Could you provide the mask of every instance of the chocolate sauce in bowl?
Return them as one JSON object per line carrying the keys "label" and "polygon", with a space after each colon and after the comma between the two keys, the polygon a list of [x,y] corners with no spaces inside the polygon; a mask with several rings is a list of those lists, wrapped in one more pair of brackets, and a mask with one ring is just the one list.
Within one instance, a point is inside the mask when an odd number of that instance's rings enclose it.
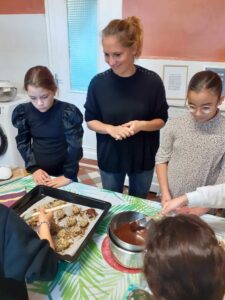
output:
{"label": "chocolate sauce in bowl", "polygon": [[124,242],[134,245],[140,246],[144,246],[145,245],[145,241],[147,234],[147,229],[144,227],[138,227],[138,228],[135,232],[132,228],[130,223],[128,222],[121,225],[116,229],[115,229],[114,233],[118,238]]}

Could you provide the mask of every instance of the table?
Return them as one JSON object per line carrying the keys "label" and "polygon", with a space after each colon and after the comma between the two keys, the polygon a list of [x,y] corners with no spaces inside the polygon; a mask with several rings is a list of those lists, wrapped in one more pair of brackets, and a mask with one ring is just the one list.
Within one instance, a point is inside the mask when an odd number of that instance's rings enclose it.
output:
{"label": "table", "polygon": [[[101,248],[107,234],[107,227],[113,215],[119,212],[127,210],[135,210],[153,216],[160,210],[160,204],[152,201],[148,201],[130,196],[109,191],[78,183],[72,183],[61,189],[77,193],[85,196],[89,196],[110,202],[113,204],[106,217],[102,221],[97,228],[95,233],[79,257],[74,263],[60,262],[58,272],[54,280],[50,282],[36,282],[28,286],[29,294],[31,300],[40,300],[49,299],[56,300],[61,299],[66,300],[70,299],[79,300],[125,300],[130,292],[134,289],[139,287],[147,289],[146,283],[144,279],[143,273],[127,273],[121,272],[113,268],[107,263],[103,257]],[[25,189],[28,191],[35,186],[30,175],[28,176],[0,187],[0,195],[7,192]],[[208,215],[206,215],[202,218],[211,225],[219,236],[225,239],[225,219]]]}

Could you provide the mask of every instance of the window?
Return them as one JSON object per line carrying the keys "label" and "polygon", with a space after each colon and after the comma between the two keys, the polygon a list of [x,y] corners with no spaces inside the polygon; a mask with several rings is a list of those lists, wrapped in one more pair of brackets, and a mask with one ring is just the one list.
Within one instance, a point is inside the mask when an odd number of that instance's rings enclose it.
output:
{"label": "window", "polygon": [[86,91],[89,83],[91,79],[97,72],[97,0],[67,0],[68,29],[69,38],[70,76],[70,80],[71,90],[76,91]]}

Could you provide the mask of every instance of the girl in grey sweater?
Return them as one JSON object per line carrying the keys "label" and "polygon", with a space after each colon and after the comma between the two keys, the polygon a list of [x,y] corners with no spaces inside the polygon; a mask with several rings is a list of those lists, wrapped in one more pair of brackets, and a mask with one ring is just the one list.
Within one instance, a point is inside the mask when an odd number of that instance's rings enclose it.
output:
{"label": "girl in grey sweater", "polygon": [[[194,75],[190,81],[187,96],[187,107],[190,113],[178,118],[168,121],[164,129],[159,150],[156,156],[156,169],[161,192],[161,200],[163,205],[171,199],[192,191],[201,186],[217,184],[225,182],[225,117],[221,115],[218,106],[223,102],[222,91],[222,82],[218,74],[211,71],[201,71]],[[199,215],[204,213],[209,209],[189,208],[182,211]]]}

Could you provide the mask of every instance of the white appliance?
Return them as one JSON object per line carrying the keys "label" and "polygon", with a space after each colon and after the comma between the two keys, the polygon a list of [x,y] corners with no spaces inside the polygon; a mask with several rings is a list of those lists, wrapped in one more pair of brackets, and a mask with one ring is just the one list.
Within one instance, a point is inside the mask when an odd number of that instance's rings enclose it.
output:
{"label": "white appliance", "polygon": [[29,98],[24,95],[17,95],[17,96],[13,101],[7,102],[0,102],[0,126],[2,129],[3,133],[6,137],[6,139],[3,139],[6,144],[6,151],[3,152],[5,153],[0,154],[0,166],[8,166],[12,168],[19,167],[24,167],[24,162],[17,148],[15,137],[17,134],[17,128],[15,128],[12,124],[11,119],[12,113],[15,107],[18,105],[29,101]]}

